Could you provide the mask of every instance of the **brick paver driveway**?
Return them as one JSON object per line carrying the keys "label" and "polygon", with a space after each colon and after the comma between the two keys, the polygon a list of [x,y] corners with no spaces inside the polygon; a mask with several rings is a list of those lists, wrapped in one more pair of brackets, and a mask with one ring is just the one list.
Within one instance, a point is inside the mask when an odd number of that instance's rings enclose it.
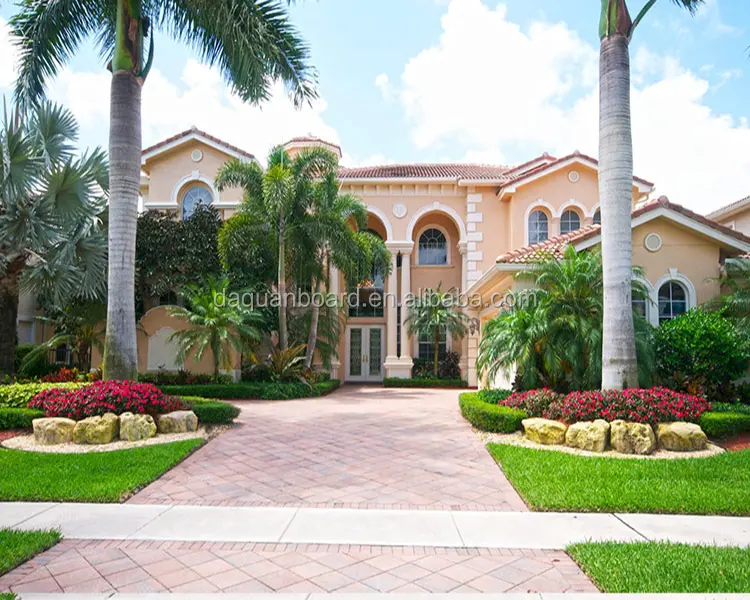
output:
{"label": "brick paver driveway", "polygon": [[133,503],[153,503],[230,505],[293,505],[365,508],[405,508],[509,510],[527,510],[522,501],[458,412],[457,391],[345,386],[325,398],[276,402],[241,402],[243,409],[237,425],[129,500]]}

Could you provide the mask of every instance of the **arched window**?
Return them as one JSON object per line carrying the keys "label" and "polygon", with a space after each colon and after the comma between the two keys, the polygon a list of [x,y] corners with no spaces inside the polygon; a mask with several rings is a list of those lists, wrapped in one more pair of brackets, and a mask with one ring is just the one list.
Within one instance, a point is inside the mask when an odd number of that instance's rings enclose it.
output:
{"label": "arched window", "polygon": [[674,281],[668,281],[661,286],[658,291],[659,323],[667,321],[687,312],[688,308],[688,295],[686,290],[681,283]]}
{"label": "arched window", "polygon": [[528,226],[528,238],[529,244],[533,244],[543,242],[547,240],[549,236],[548,229],[548,218],[546,214],[539,210],[534,210],[529,217]]}
{"label": "arched window", "polygon": [[562,213],[560,224],[560,234],[566,234],[576,230],[580,228],[580,217],[575,211],[571,210],[567,210]]}
{"label": "arched window", "polygon": [[198,205],[209,206],[213,201],[212,192],[206,187],[202,185],[195,185],[187,190],[183,196],[182,207],[182,218],[185,219],[189,218],[195,211]]}
{"label": "arched window", "polygon": [[420,265],[447,265],[447,241],[445,235],[438,229],[432,228],[424,231],[420,236],[418,245],[419,249],[418,261]]}
{"label": "arched window", "polygon": [[597,209],[594,214],[593,219],[593,224],[596,224],[601,225],[601,210]]}

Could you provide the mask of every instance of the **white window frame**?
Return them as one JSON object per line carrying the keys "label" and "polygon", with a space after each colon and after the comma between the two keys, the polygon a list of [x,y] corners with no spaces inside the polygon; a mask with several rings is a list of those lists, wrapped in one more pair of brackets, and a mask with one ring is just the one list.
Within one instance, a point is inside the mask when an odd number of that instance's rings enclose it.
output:
{"label": "white window frame", "polygon": [[[526,245],[528,246],[534,244],[543,243],[551,238],[551,225],[552,217],[545,210],[540,207],[538,207],[530,211],[526,219]],[[530,220],[532,215],[537,211],[541,213],[546,217],[547,221],[547,236],[545,240],[539,241],[540,240],[531,241],[530,236]]]}
{"label": "white window frame", "polygon": [[[443,226],[435,224],[427,224],[420,229],[416,237],[415,250],[415,266],[437,268],[444,268],[452,266],[451,237],[447,231]],[[420,253],[419,242],[423,234],[430,229],[435,229],[441,232],[446,237],[446,264],[422,264],[420,261]]]}
{"label": "white window frame", "polygon": [[[583,226],[583,217],[581,213],[570,205],[561,210],[559,222],[559,231],[560,235],[571,233],[579,229]],[[562,228],[563,224],[563,218],[568,211],[576,215],[578,219],[578,227],[567,232],[563,232]]]}
{"label": "white window frame", "polygon": [[661,277],[652,288],[652,301],[654,308],[651,312],[650,317],[650,321],[653,326],[658,327],[659,323],[658,297],[659,291],[664,284],[673,281],[682,285],[686,292],[687,308],[687,312],[697,306],[697,295],[695,287],[690,279],[676,269],[671,267],[668,274]]}

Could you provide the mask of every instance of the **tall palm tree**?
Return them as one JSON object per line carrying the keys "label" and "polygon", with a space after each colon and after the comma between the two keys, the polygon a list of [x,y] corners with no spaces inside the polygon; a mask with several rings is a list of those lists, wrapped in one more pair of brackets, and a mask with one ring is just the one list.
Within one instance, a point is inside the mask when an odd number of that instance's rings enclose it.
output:
{"label": "tall palm tree", "polygon": [[468,316],[457,307],[453,290],[442,291],[440,283],[435,291],[428,289],[424,294],[414,299],[412,306],[408,307],[409,313],[405,321],[409,335],[426,336],[433,339],[433,372],[435,380],[439,378],[439,343],[441,335],[453,337],[463,337],[467,331]]}
{"label": "tall palm tree", "polygon": [[[633,158],[630,106],[630,70],[629,43],[636,28],[657,0],[647,0],[635,19],[631,19],[626,0],[601,0],[600,37],[600,64],[599,187],[602,222],[602,253],[604,268],[604,342],[602,348],[602,389],[617,389],[637,385],[638,372],[631,302],[632,233],[631,229]],[[672,0],[676,4],[693,13],[704,0]]]}
{"label": "tall palm tree", "polygon": [[261,341],[262,334],[263,318],[261,314],[238,305],[217,302],[217,297],[230,287],[229,279],[209,279],[203,286],[192,285],[185,288],[184,295],[187,306],[172,306],[167,310],[171,316],[188,323],[188,328],[172,333],[167,340],[176,342],[178,350],[177,355],[179,361],[183,362],[189,356],[194,354],[197,361],[201,360],[207,349],[212,353],[214,379],[218,379],[220,368],[231,369],[231,349],[239,353],[250,351]]}
{"label": "tall palm tree", "polygon": [[269,98],[274,80],[286,83],[296,105],[315,97],[315,75],[308,63],[308,49],[289,22],[287,14],[279,0],[21,0],[20,11],[10,20],[21,56],[15,95],[20,102],[34,103],[44,94],[46,81],[55,76],[62,64],[69,60],[84,39],[94,34],[111,71],[109,156],[112,199],[110,206],[109,249],[109,287],[106,346],[104,360],[104,378],[134,380],[137,376],[136,323],[134,301],[135,243],[141,155],[141,90],[152,65],[154,56],[154,30],[159,29],[193,46],[208,63],[217,66],[234,91],[245,101],[258,102]]}
{"label": "tall palm tree", "polygon": [[18,108],[6,113],[0,134],[0,271],[0,374],[13,374],[19,293],[23,289],[46,296],[57,306],[65,306],[70,299],[78,297],[92,299],[105,296],[107,249],[103,221],[108,184],[106,157],[99,149],[77,158],[74,151],[78,130],[73,114],[60,107],[43,103],[35,109],[24,113]]}

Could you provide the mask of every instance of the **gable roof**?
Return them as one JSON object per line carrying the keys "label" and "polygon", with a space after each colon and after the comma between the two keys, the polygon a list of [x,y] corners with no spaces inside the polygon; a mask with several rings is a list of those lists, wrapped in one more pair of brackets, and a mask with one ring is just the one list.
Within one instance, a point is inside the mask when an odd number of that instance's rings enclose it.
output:
{"label": "gable roof", "polygon": [[707,215],[708,218],[713,219],[728,217],[735,213],[740,211],[750,206],[750,196],[731,203],[712,212]]}
{"label": "gable roof", "polygon": [[256,159],[254,155],[238,147],[228,143],[201,130],[195,127],[191,128],[174,135],[146,148],[142,152],[142,164],[157,155],[172,149],[190,141],[196,140],[222,151],[238,159],[255,161]]}
{"label": "gable roof", "polygon": [[[724,244],[732,246],[738,250],[746,253],[750,251],[750,237],[705,217],[669,200],[666,195],[646,203],[635,209],[632,214],[632,228],[662,215],[687,226]],[[496,264],[528,264],[537,262],[542,259],[552,257],[561,259],[565,248],[572,243],[578,251],[600,243],[601,225],[589,225],[567,234],[554,237],[542,242],[511,251],[497,258]]]}

